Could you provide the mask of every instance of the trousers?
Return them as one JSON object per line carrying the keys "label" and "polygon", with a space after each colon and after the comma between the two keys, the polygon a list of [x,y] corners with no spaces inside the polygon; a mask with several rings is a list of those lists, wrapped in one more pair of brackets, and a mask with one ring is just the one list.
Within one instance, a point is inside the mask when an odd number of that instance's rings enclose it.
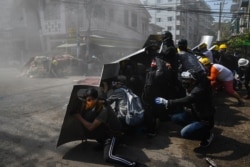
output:
{"label": "trousers", "polygon": [[125,166],[129,167],[131,166],[135,166],[136,164],[136,162],[131,161],[126,158],[120,157],[122,156],[114,155],[114,154],[116,143],[117,138],[116,137],[112,137],[107,139],[106,139],[104,143],[104,159],[106,162],[115,163]]}
{"label": "trousers", "polygon": [[172,115],[170,120],[177,124],[182,126],[183,127],[180,132],[180,133],[183,138],[194,140],[198,140],[202,141],[206,139],[210,136],[211,126],[210,126],[204,121],[199,121],[195,120],[191,113],[185,112],[187,111],[183,111]]}

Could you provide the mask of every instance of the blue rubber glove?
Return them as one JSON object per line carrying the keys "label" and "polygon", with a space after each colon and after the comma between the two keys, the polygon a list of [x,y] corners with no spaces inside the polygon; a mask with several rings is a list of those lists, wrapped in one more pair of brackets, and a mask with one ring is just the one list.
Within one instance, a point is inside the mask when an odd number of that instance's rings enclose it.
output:
{"label": "blue rubber glove", "polygon": [[155,103],[158,104],[162,104],[166,106],[167,108],[168,102],[169,101],[161,97],[157,97],[156,99],[155,97]]}

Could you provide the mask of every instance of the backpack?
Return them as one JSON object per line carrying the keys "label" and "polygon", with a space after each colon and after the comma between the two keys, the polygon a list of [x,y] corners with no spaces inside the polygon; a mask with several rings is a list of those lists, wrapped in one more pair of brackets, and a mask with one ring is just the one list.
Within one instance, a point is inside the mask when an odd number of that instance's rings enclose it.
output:
{"label": "backpack", "polygon": [[144,107],[143,109],[142,104],[140,98],[129,89],[120,88],[126,93],[127,97],[128,103],[128,109],[125,117],[125,121],[127,125],[131,126],[135,126],[143,122],[144,116]]}

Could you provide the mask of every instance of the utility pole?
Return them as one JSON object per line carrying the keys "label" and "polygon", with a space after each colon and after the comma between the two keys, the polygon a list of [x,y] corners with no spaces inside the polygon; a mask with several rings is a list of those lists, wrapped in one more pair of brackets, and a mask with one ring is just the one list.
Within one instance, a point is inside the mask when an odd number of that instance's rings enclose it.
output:
{"label": "utility pole", "polygon": [[218,30],[217,41],[220,41],[221,39],[221,18],[222,12],[225,2],[225,0],[222,1],[224,2],[220,2],[219,5],[219,17]]}
{"label": "utility pole", "polygon": [[80,15],[79,17],[80,13],[80,0],[78,0],[77,11],[77,21],[76,30],[77,28],[76,36],[77,48],[76,52],[77,50],[76,57],[79,58],[80,54],[80,34],[79,30],[80,24],[79,25],[80,20],[79,22],[80,18]]}
{"label": "utility pole", "polygon": [[222,2],[220,2],[219,6],[220,4],[219,11],[219,17],[218,30],[217,41],[220,41],[221,39],[221,20],[222,6]]}

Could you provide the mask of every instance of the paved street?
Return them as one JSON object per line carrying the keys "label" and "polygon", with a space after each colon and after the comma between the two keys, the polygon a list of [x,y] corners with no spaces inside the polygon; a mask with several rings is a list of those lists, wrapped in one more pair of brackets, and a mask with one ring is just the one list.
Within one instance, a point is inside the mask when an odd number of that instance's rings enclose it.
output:
{"label": "paved street", "polygon": [[[0,121],[1,125],[0,130],[0,167],[18,167],[22,166],[29,167],[76,167],[81,166],[92,167],[113,166],[102,161],[102,152],[93,150],[96,142],[90,141],[84,143],[77,141],[71,142],[56,148],[57,142],[72,89],[77,80],[85,78],[80,76],[72,76],[64,78],[27,78],[19,77],[19,71],[15,69],[8,69],[0,68]],[[159,128],[159,134],[154,138],[147,138],[145,134],[141,131],[126,137],[127,141],[119,146],[118,153],[143,163],[149,166],[161,167],[165,166],[178,167],[197,167],[208,166],[205,161],[205,157],[210,157],[216,162],[218,166],[230,166],[245,167],[250,166],[250,141],[249,100],[246,107],[237,108],[231,105],[235,100],[223,95],[216,96],[217,109],[215,133],[216,137],[210,148],[203,150],[197,149],[199,142],[186,140],[179,137],[179,128],[170,122],[161,122]]]}

